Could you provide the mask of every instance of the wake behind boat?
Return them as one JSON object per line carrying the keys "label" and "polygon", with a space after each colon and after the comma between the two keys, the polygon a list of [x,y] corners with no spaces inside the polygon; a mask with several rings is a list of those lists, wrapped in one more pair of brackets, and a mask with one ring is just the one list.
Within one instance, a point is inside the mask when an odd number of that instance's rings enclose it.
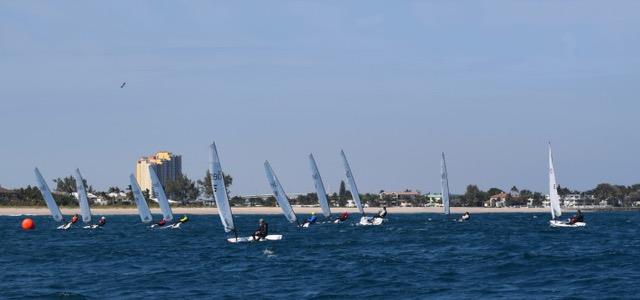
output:
{"label": "wake behind boat", "polygon": [[550,142],[548,147],[549,171],[549,193],[550,207],[552,219],[550,221],[550,227],[583,227],[587,224],[583,221],[581,212],[578,209],[578,213],[575,218],[572,218],[567,221],[563,221],[555,219],[562,215],[560,204],[560,197],[557,190],[557,182],[554,168],[552,152],[551,147]]}

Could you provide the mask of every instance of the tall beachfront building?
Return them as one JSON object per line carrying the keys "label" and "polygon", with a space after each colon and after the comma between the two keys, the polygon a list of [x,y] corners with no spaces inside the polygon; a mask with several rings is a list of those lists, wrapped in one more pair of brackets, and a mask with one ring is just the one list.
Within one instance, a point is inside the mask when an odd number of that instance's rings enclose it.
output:
{"label": "tall beachfront building", "polygon": [[181,155],[176,155],[170,152],[160,151],[151,156],[141,158],[137,161],[136,168],[136,179],[143,192],[147,188],[151,193],[152,189],[152,185],[149,172],[149,167],[152,167],[158,176],[161,183],[165,188],[167,182],[176,180],[182,173],[181,169],[182,165],[181,159]]}

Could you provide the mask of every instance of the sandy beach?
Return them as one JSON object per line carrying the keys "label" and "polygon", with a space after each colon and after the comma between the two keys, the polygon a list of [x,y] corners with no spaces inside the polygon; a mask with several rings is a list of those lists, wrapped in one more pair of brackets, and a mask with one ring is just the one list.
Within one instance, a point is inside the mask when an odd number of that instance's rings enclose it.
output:
{"label": "sandy beach", "polygon": [[[451,210],[453,214],[460,214],[467,211],[473,214],[476,213],[547,213],[549,208],[492,208],[470,207],[452,207]],[[48,215],[50,211],[45,207],[2,207],[0,210],[0,216],[31,215]],[[443,212],[441,207],[392,207],[388,209],[389,214],[439,213]],[[277,207],[233,207],[234,214],[280,214],[281,210]],[[172,209],[174,214],[210,215],[217,214],[217,209],[214,207],[200,207],[196,208],[188,207],[173,207]],[[91,212],[95,215],[135,215],[139,213],[136,208],[106,208],[94,207]],[[319,207],[293,207],[297,214],[309,214],[313,212],[319,213],[321,211]],[[75,207],[65,207],[61,208],[64,215],[74,214],[79,212],[79,208]],[[335,207],[331,209],[335,213],[346,211],[353,213],[357,213],[357,209],[353,208],[337,208]],[[366,213],[373,213],[377,212],[379,208],[365,208]],[[160,214],[159,208],[151,208],[153,214]]]}

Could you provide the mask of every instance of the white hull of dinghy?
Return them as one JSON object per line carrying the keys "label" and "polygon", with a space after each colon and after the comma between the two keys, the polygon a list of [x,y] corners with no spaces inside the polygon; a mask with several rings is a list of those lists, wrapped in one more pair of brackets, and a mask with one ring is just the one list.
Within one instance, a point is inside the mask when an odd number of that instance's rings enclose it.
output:
{"label": "white hull of dinghy", "polygon": [[360,220],[358,224],[358,225],[365,226],[374,226],[383,225],[381,224],[385,221],[384,220],[383,218],[375,218],[362,216]]}
{"label": "white hull of dinghy", "polygon": [[585,227],[586,225],[586,223],[582,222],[577,222],[573,224],[570,224],[564,221],[552,220],[550,220],[550,226],[553,227]]}
{"label": "white hull of dinghy", "polygon": [[176,223],[174,224],[168,224],[163,226],[157,225],[159,224],[154,224],[150,226],[150,228],[161,229],[179,229],[182,223]]}
{"label": "white hull of dinghy", "polygon": [[250,236],[248,237],[228,238],[227,241],[231,243],[255,242],[260,241],[275,241],[282,240],[283,236],[281,235],[268,235],[263,239],[261,239],[257,240]]}
{"label": "white hull of dinghy", "polygon": [[64,224],[57,227],[57,229],[64,230],[66,230],[70,228],[72,224],[73,223],[66,223],[68,224]]}

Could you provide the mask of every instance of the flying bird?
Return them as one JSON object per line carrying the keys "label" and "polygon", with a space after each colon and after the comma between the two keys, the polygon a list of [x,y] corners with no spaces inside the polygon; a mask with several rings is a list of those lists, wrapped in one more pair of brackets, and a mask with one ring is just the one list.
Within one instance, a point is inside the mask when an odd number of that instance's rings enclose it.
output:
{"label": "flying bird", "polygon": [[120,88],[124,88],[126,84],[126,81],[121,84]]}

